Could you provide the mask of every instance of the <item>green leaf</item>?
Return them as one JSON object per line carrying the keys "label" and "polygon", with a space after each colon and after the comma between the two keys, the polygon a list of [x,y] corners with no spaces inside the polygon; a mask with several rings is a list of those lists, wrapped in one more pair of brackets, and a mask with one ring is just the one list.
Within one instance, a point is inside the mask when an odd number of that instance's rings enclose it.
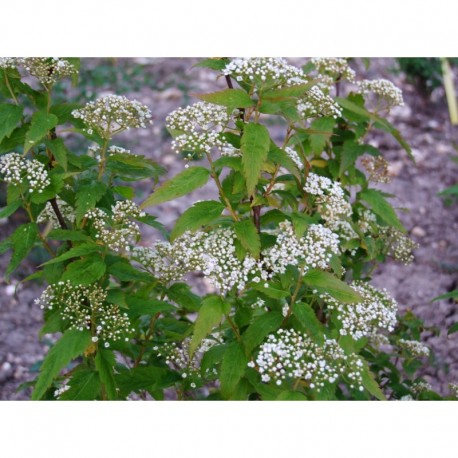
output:
{"label": "green leaf", "polygon": [[243,219],[245,220],[235,221],[234,226],[235,232],[239,241],[241,242],[242,246],[256,258],[259,258],[261,246],[260,237],[256,227],[251,219]]}
{"label": "green leaf", "polygon": [[128,395],[132,391],[147,390],[152,391],[166,388],[174,384],[180,380],[182,380],[179,374],[168,369],[151,366],[140,366],[131,370],[115,376],[116,383],[121,389],[124,396]]}
{"label": "green leaf", "polygon": [[240,342],[234,342],[228,345],[221,364],[221,369],[219,378],[221,386],[221,391],[223,398],[229,398],[234,391],[238,383],[245,373],[247,367],[248,359],[245,354],[243,347]]}
{"label": "green leaf", "polygon": [[334,125],[335,125],[336,121],[334,118],[325,117],[314,120],[311,124],[311,131],[316,132],[310,134],[310,144],[313,152],[318,154],[322,152],[326,144],[329,140],[332,134]]}
{"label": "green leaf", "polygon": [[68,266],[62,277],[62,281],[69,281],[73,284],[78,285],[87,285],[93,283],[98,280],[104,275],[106,268],[104,261],[99,256],[90,256],[85,259],[72,262]]}
{"label": "green leaf", "polygon": [[229,62],[229,59],[225,58],[209,58],[207,59],[203,59],[193,66],[195,67],[199,67],[208,68],[214,70],[223,70]]}
{"label": "green leaf", "polygon": [[29,127],[29,123],[15,129],[14,130],[9,137],[5,137],[0,144],[0,154],[10,152],[15,149],[22,146],[25,141],[25,136],[27,131]]}
{"label": "green leaf", "polygon": [[284,391],[275,399],[278,401],[306,401],[307,397],[302,393],[297,391]]}
{"label": "green leaf", "polygon": [[456,323],[455,323],[448,328],[447,335],[448,335],[458,332],[458,322]]}
{"label": "green leaf", "polygon": [[174,228],[171,233],[170,238],[172,241],[187,231],[193,231],[213,221],[220,216],[225,207],[222,203],[215,201],[205,201],[196,203],[182,214],[177,221]]}
{"label": "green leaf", "polygon": [[107,165],[107,169],[114,174],[125,181],[135,181],[151,177],[157,180],[159,176],[163,175],[165,173],[165,169],[155,162],[143,156],[134,154],[113,153],[108,156]]}
{"label": "green leaf", "polygon": [[113,368],[116,362],[114,353],[112,351],[104,349],[99,349],[95,357],[95,365],[97,370],[99,374],[100,380],[104,387],[106,395],[109,400],[113,400],[117,399],[116,385],[113,372]]}
{"label": "green leaf", "polygon": [[243,334],[243,343],[248,354],[250,354],[256,347],[262,343],[266,336],[275,331],[279,328],[283,320],[283,316],[278,312],[269,312],[255,318],[252,323]]}
{"label": "green leaf", "polygon": [[244,90],[240,89],[226,89],[221,91],[215,92],[208,94],[192,94],[196,97],[204,101],[218,105],[222,105],[226,107],[231,111],[237,108],[247,108],[255,105],[255,103]]}
{"label": "green leaf", "polygon": [[101,182],[93,182],[93,183],[81,186],[78,190],[76,194],[75,207],[75,213],[77,221],[81,221],[87,211],[95,207],[96,203],[103,197],[107,190],[106,185]]}
{"label": "green leaf", "polygon": [[36,383],[35,388],[32,394],[32,400],[37,400],[41,398],[51,384],[53,380],[60,372],[64,368],[74,359],[84,352],[91,342],[91,334],[87,331],[70,330],[63,334],[63,335],[51,349],[46,356],[41,367],[41,371]]}
{"label": "green leaf", "polygon": [[18,227],[11,237],[13,252],[10,262],[6,270],[6,276],[8,276],[15,270],[22,260],[26,257],[33,247],[39,233],[38,226],[34,223],[27,223],[29,224],[24,224]]}
{"label": "green leaf", "polygon": [[435,297],[431,302],[432,302],[445,299],[458,299],[458,290],[455,290],[448,293]]}
{"label": "green leaf", "polygon": [[290,294],[289,292],[282,289],[281,289],[280,285],[273,284],[272,282],[269,282],[267,287],[264,286],[264,283],[251,283],[251,287],[256,290],[263,293],[269,297],[277,299],[288,297]]}
{"label": "green leaf", "polygon": [[136,269],[131,265],[127,262],[118,261],[112,264],[108,268],[108,273],[112,275],[118,279],[122,281],[152,281],[152,276],[145,272],[140,271]]}
{"label": "green leaf", "polygon": [[45,141],[46,145],[49,149],[53,155],[59,165],[61,165],[64,170],[67,171],[67,156],[69,152],[61,138],[55,138],[55,139]]}
{"label": "green leaf", "polygon": [[324,344],[324,328],[322,324],[318,319],[315,312],[312,307],[308,304],[301,302],[297,302],[293,304],[293,312],[296,317],[307,333],[318,345]]}
{"label": "green leaf", "polygon": [[341,155],[339,173],[340,177],[349,167],[355,163],[356,159],[364,153],[366,149],[364,145],[360,145],[353,140],[348,140],[344,142],[344,143]]}
{"label": "green leaf", "polygon": [[249,195],[254,195],[254,192],[259,179],[263,164],[267,158],[270,147],[270,138],[269,133],[266,127],[262,125],[253,123],[249,123],[244,126],[243,134],[241,140],[241,150],[243,154],[242,159],[242,166],[243,174],[246,180],[246,185]]}
{"label": "green leaf", "polygon": [[361,372],[362,378],[362,383],[364,387],[371,394],[379,400],[386,400],[386,398],[375,379],[373,374],[370,370],[366,361],[363,360],[363,368]]}
{"label": "green leaf", "polygon": [[194,331],[190,345],[190,352],[191,358],[194,353],[203,339],[220,323],[225,313],[228,313],[227,305],[221,297],[216,295],[211,295],[204,298],[196,321],[194,327]]}
{"label": "green leaf", "polygon": [[380,217],[387,223],[403,232],[406,231],[402,224],[398,218],[393,208],[385,198],[382,192],[378,190],[374,189],[368,189],[359,193],[359,197],[370,205],[373,212],[375,213]]}
{"label": "green leaf", "polygon": [[72,111],[78,109],[82,108],[82,105],[77,103],[62,103],[64,104],[59,104],[51,106],[50,113],[56,116],[59,120],[59,124],[63,124],[70,121],[73,121]]}
{"label": "green leaf", "polygon": [[176,309],[175,307],[168,303],[160,300],[148,298],[142,298],[134,296],[127,296],[126,301],[129,307],[129,308],[126,312],[132,317],[136,317],[144,315],[154,316],[158,313],[170,312]]}
{"label": "green leaf", "polygon": [[209,170],[203,167],[191,167],[186,169],[168,181],[164,183],[149,197],[145,200],[141,206],[143,208],[159,204],[185,195],[202,186],[207,183],[210,174]]}
{"label": "green leaf", "polygon": [[54,128],[58,123],[58,119],[55,115],[46,113],[45,111],[38,111],[33,114],[30,127],[25,136],[24,152],[28,152],[31,148],[42,140],[50,130]]}
{"label": "green leaf", "polygon": [[317,83],[315,82],[308,83],[290,86],[277,89],[273,89],[266,91],[262,93],[262,100],[266,100],[274,102],[282,101],[291,99],[295,99],[302,96],[306,94],[311,87]]}
{"label": "green leaf", "polygon": [[22,105],[4,104],[0,104],[0,143],[5,137],[9,137],[15,129],[22,118],[24,108]]}
{"label": "green leaf", "polygon": [[78,400],[85,401],[94,400],[100,397],[101,387],[99,376],[97,372],[89,369],[80,369],[71,378],[69,382],[69,389],[60,395],[60,400],[66,401],[67,400]]}
{"label": "green leaf", "polygon": [[358,303],[363,299],[360,295],[348,285],[331,274],[327,272],[316,269],[311,269],[303,277],[306,284],[322,292],[327,293],[339,301],[346,303]]}
{"label": "green leaf", "polygon": [[205,377],[207,370],[210,369],[217,364],[221,362],[223,358],[227,348],[226,343],[221,345],[217,345],[212,347],[204,353],[201,363],[200,368],[201,376]]}
{"label": "green leaf", "polygon": [[61,240],[80,241],[84,241],[88,242],[92,240],[89,236],[80,231],[76,230],[54,229],[48,233],[47,238],[51,240]]}
{"label": "green leaf", "polygon": [[101,247],[94,243],[86,243],[73,247],[61,255],[54,258],[42,264],[43,265],[48,265],[58,263],[70,259],[77,257],[85,256],[99,251]]}
{"label": "green leaf", "polygon": [[4,207],[0,210],[0,218],[6,218],[16,212],[16,210],[22,206],[22,202],[21,200],[17,200]]}

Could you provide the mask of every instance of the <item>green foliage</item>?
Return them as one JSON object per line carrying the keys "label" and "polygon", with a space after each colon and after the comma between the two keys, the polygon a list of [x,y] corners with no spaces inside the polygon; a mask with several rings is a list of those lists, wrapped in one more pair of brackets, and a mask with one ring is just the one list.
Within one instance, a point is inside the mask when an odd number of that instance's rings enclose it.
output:
{"label": "green foliage", "polygon": [[[302,74],[296,69],[291,80],[268,68],[285,65],[279,61],[247,60],[247,65],[259,66],[253,73],[225,75],[214,84],[227,83],[229,88],[196,96],[202,101],[180,128],[166,126],[187,159],[198,158],[203,161],[156,185],[166,170],[151,159],[118,147],[112,142],[118,133],[146,125],[148,109],[143,106],[138,120],[118,112],[113,126],[110,96],[99,105],[104,118],[81,103],[90,95],[89,84],[95,83],[100,91],[121,93],[146,83],[146,69],[107,59],[91,72],[76,59],[63,60],[59,66],[74,65],[75,72],[67,75],[75,86],[70,93],[55,74],[53,59],[39,59],[39,65],[50,65],[47,78],[34,90],[23,80],[24,66],[0,72],[0,178],[7,183],[6,206],[0,210],[0,218],[8,218],[22,209],[30,220],[17,228],[10,237],[0,241],[0,253],[13,252],[6,276],[10,275],[36,246],[46,250],[39,269],[25,280],[39,279],[48,285],[37,302],[43,308],[45,323],[40,334],[62,333],[44,359],[31,399],[94,400],[121,400],[133,394],[142,399],[163,399],[171,393],[179,399],[283,400],[394,399],[410,396],[416,399],[436,399],[439,395],[430,390],[414,391],[422,359],[405,342],[418,342],[426,326],[410,312],[398,317],[396,331],[385,337],[389,327],[363,315],[368,305],[381,308],[390,299],[382,295],[367,298],[363,293],[371,272],[389,251],[383,229],[405,230],[386,194],[374,187],[359,165],[360,157],[383,158],[382,153],[367,143],[366,137],[372,128],[394,137],[410,156],[412,152],[398,130],[385,119],[382,108],[371,109],[368,96],[349,85],[346,97],[335,97],[335,88],[315,85],[327,73],[311,63]],[[212,178],[219,193],[184,209],[170,233],[157,216],[141,211],[188,195],[206,184]],[[197,64],[221,73],[230,60],[216,57]],[[139,207],[132,200],[142,192],[137,183],[142,180],[154,189]],[[161,241],[141,240],[143,224],[159,230]],[[356,314],[367,325],[358,336],[348,324]],[[34,170],[46,184],[39,192],[29,192]],[[387,338],[391,349],[386,353],[373,338]],[[116,101],[135,111],[130,100]],[[122,76],[115,72],[116,65],[127,72]],[[437,299],[455,298],[454,292]],[[95,142],[85,154],[88,141]]]}

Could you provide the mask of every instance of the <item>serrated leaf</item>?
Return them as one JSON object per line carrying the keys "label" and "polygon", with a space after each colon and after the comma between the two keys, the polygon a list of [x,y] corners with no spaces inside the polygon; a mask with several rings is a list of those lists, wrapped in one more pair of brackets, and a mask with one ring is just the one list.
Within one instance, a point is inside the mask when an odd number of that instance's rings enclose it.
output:
{"label": "serrated leaf", "polygon": [[122,394],[126,395],[133,391],[146,390],[150,390],[152,391],[169,387],[181,379],[179,374],[168,369],[151,366],[140,366],[115,376],[115,380],[118,386],[122,389]]}
{"label": "serrated leaf", "polygon": [[53,380],[60,372],[64,368],[74,359],[83,353],[91,342],[91,334],[87,331],[70,330],[65,333],[50,350],[46,356],[41,367],[40,374],[37,380],[32,396],[32,400],[37,400],[41,398],[51,384]]}
{"label": "serrated leaf", "polygon": [[86,401],[98,399],[100,397],[101,389],[99,374],[93,370],[87,369],[80,369],[71,378],[69,382],[70,388],[60,395],[60,400],[64,401],[75,400]]}
{"label": "serrated leaf", "polygon": [[45,142],[47,147],[51,152],[59,165],[61,165],[64,170],[67,171],[67,156],[69,152],[61,138],[56,138],[52,140],[48,140]]}
{"label": "serrated leaf", "polygon": [[206,184],[210,174],[209,170],[203,167],[191,167],[186,169],[168,181],[164,183],[149,197],[142,203],[141,208],[156,205],[185,195]]}
{"label": "serrated leaf", "polygon": [[144,315],[154,316],[158,313],[162,313],[174,311],[175,307],[168,303],[160,300],[148,298],[141,298],[134,296],[127,296],[126,299],[129,309],[126,311],[130,317],[136,317]]}
{"label": "serrated leaf", "polygon": [[213,221],[220,216],[225,207],[222,203],[215,201],[205,201],[196,203],[182,214],[177,221],[174,228],[171,233],[170,238],[172,241],[187,231],[193,231]]}
{"label": "serrated leaf", "polygon": [[123,262],[119,261],[112,264],[108,267],[108,274],[112,275],[122,281],[147,281],[151,282],[153,279],[151,275],[145,272],[140,271],[136,269],[131,265],[127,262]]}
{"label": "serrated leaf", "polygon": [[71,111],[82,108],[82,105],[77,103],[62,103],[64,104],[59,104],[51,106],[50,113],[56,116],[59,120],[59,124],[63,124],[70,121],[74,119]]}
{"label": "serrated leaf", "polygon": [[327,272],[316,269],[311,269],[303,277],[305,283],[321,292],[327,293],[339,301],[346,303],[358,303],[363,299],[354,289],[331,274]]}
{"label": "serrated leaf", "polygon": [[10,239],[12,244],[13,252],[10,262],[6,270],[6,276],[9,276],[18,266],[25,257],[26,257],[33,247],[39,233],[37,223],[27,223],[29,224],[24,224],[18,227],[12,235]]}
{"label": "serrated leaf", "polygon": [[11,203],[5,207],[1,208],[0,213],[0,218],[6,218],[16,212],[16,210],[22,206],[22,201],[18,200]]}
{"label": "serrated leaf", "polygon": [[407,231],[406,230],[398,218],[393,208],[383,195],[381,191],[374,189],[368,189],[359,193],[359,197],[370,205],[373,212],[381,218],[387,223],[403,232]]}
{"label": "serrated leaf", "polygon": [[334,118],[325,117],[314,120],[311,124],[311,130],[320,133],[310,133],[310,144],[313,152],[318,154],[322,152],[326,144],[329,140],[333,132],[333,128],[336,122]]}
{"label": "serrated leaf", "polygon": [[100,380],[104,387],[106,395],[108,400],[113,400],[117,399],[116,385],[113,372],[113,368],[116,362],[114,353],[112,351],[104,349],[99,349],[96,355],[94,360],[96,368],[99,374]]}
{"label": "serrated leaf", "polygon": [[234,224],[234,229],[238,239],[244,248],[253,255],[256,259],[259,258],[261,246],[260,237],[256,227],[251,219],[243,219],[245,220],[236,221]]}
{"label": "serrated leaf", "polygon": [[255,105],[255,103],[244,90],[240,89],[224,89],[226,90],[211,93],[207,94],[192,94],[196,97],[206,102],[225,106],[231,111],[237,108],[247,108]]}
{"label": "serrated leaf", "polygon": [[269,133],[266,127],[262,125],[253,123],[249,123],[244,126],[243,134],[241,140],[241,150],[243,154],[242,159],[242,169],[246,182],[247,191],[249,195],[253,195],[260,176],[263,164],[267,158],[270,147],[270,138]]}
{"label": "serrated leaf", "polygon": [[48,233],[47,238],[51,240],[61,240],[80,241],[84,241],[88,242],[92,240],[89,236],[80,231],[75,230],[55,229]]}
{"label": "serrated leaf", "polygon": [[200,367],[201,375],[204,377],[208,369],[212,368],[214,365],[219,364],[222,360],[227,348],[226,343],[221,345],[217,345],[212,347],[204,353],[201,363]]}
{"label": "serrated leaf", "polygon": [[0,144],[0,154],[6,153],[10,152],[18,147],[22,147],[25,141],[25,137],[26,133],[29,128],[29,124],[25,124],[17,128],[11,133],[9,137],[5,137]]}
{"label": "serrated leaf", "polygon": [[313,82],[310,82],[308,83],[300,84],[281,88],[277,89],[273,89],[266,91],[262,93],[262,101],[266,100],[276,102],[290,99],[294,99],[302,96],[306,94],[311,87],[317,83]]}
{"label": "serrated leaf", "polygon": [[283,316],[278,312],[269,312],[257,317],[256,317],[244,333],[242,341],[248,354],[251,353],[256,347],[262,343],[266,336],[275,331],[279,328],[283,320]]}
{"label": "serrated leaf", "polygon": [[113,153],[108,156],[107,165],[107,169],[117,176],[117,177],[126,181],[135,181],[151,177],[155,180],[165,173],[165,169],[154,161],[143,156],[134,154]]}
{"label": "serrated leaf", "polygon": [[284,392],[280,393],[276,399],[278,401],[306,401],[307,397],[302,393],[297,391],[282,391]]}
{"label": "serrated leaf", "polygon": [[227,305],[221,297],[216,295],[211,295],[204,298],[194,326],[194,331],[190,345],[190,352],[191,358],[194,353],[203,339],[220,323],[225,313],[227,313]]}
{"label": "serrated leaf", "polygon": [[364,145],[360,145],[353,140],[348,140],[344,142],[341,154],[340,164],[339,171],[339,175],[342,175],[350,166],[354,164],[357,158],[363,154],[364,154],[366,149]]}
{"label": "serrated leaf", "polygon": [[365,389],[371,394],[379,400],[386,400],[386,398],[375,379],[373,374],[370,370],[366,361],[363,360],[363,367],[361,371],[362,379],[362,383]]}
{"label": "serrated leaf", "polygon": [[86,243],[73,247],[64,253],[42,264],[43,266],[57,263],[61,262],[77,257],[85,256],[99,251],[101,247],[94,243]]}
{"label": "serrated leaf", "polygon": [[107,188],[106,185],[100,182],[95,182],[90,184],[82,186],[78,189],[76,193],[75,206],[75,213],[77,221],[80,221],[84,216],[87,211],[95,207],[98,201],[100,201],[106,192]]}
{"label": "serrated leaf", "polygon": [[274,284],[271,282],[269,282],[267,287],[264,286],[264,282],[263,284],[257,283],[253,283],[252,282],[251,287],[256,290],[263,293],[269,297],[277,299],[288,297],[291,294],[287,291],[285,291],[278,285]]}
{"label": "serrated leaf", "polygon": [[46,136],[49,131],[55,127],[58,123],[58,119],[55,115],[46,113],[45,111],[38,111],[33,114],[30,127],[27,132],[25,138],[24,148],[24,152],[28,152],[31,148],[42,140]]}
{"label": "serrated leaf", "polygon": [[62,281],[69,281],[75,285],[87,285],[95,282],[103,276],[106,270],[106,265],[100,257],[90,256],[85,259],[72,262],[68,266],[62,277]]}
{"label": "serrated leaf", "polygon": [[5,137],[9,137],[16,128],[18,124],[22,118],[24,108],[22,105],[4,104],[0,104],[0,142],[2,142]]}
{"label": "serrated leaf", "polygon": [[448,335],[458,332],[458,322],[456,323],[455,323],[448,328],[447,335]]}
{"label": "serrated leaf", "polygon": [[322,324],[318,319],[315,312],[310,305],[302,302],[297,302],[293,304],[293,312],[299,322],[312,339],[318,344],[321,345],[324,343],[324,328]]}
{"label": "serrated leaf", "polygon": [[229,59],[225,58],[207,58],[209,59],[204,59],[195,64],[194,67],[198,67],[207,68],[215,70],[223,70],[229,62]]}
{"label": "serrated leaf", "polygon": [[247,367],[248,359],[245,354],[242,344],[239,342],[232,342],[227,348],[222,360],[219,378],[221,386],[221,393],[224,398],[229,398],[234,391],[238,383],[245,373]]}

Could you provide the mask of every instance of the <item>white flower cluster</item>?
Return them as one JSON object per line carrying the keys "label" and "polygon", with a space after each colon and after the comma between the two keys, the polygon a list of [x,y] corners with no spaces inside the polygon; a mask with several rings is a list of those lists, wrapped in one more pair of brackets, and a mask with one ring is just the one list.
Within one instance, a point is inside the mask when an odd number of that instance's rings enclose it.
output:
{"label": "white flower cluster", "polygon": [[379,79],[377,80],[364,80],[358,83],[363,94],[367,94],[371,93],[375,94],[379,98],[385,100],[389,107],[398,106],[403,106],[404,104],[402,93],[403,92],[390,81],[385,79]]}
{"label": "white flower cluster", "polygon": [[[45,223],[50,222],[53,228],[60,228],[60,224],[50,202],[48,201],[45,206],[41,213],[37,216],[37,223]],[[70,223],[74,223],[76,218],[75,212],[74,208],[58,197],[56,201],[58,206],[64,220]]]}
{"label": "white flower cluster", "polygon": [[370,338],[371,344],[377,347],[385,346],[390,345],[390,343],[389,338],[385,335],[376,333],[369,336]]}
{"label": "white flower cluster", "polygon": [[450,383],[449,385],[449,389],[452,396],[458,398],[458,383]]}
{"label": "white flower cluster", "polygon": [[359,217],[358,224],[359,227],[363,233],[373,232],[372,231],[376,226],[377,222],[377,218],[375,214],[371,210],[364,208],[358,208],[357,213]]}
{"label": "white flower cluster", "polygon": [[96,232],[96,238],[112,250],[117,252],[122,251],[130,251],[130,245],[133,241],[137,241],[140,237],[140,230],[137,224],[130,220],[145,216],[145,213],[140,211],[138,207],[131,201],[118,201],[112,208],[112,214],[110,217],[103,209],[96,208],[88,211],[84,216],[91,221]]}
{"label": "white flower cluster", "polygon": [[327,269],[332,255],[339,253],[339,240],[337,235],[322,225],[316,224],[308,226],[305,236],[298,238],[295,233],[294,228],[290,221],[285,221],[279,224],[279,233],[275,245],[267,249],[262,252],[265,269],[269,270],[272,274],[285,272],[288,265],[305,267],[306,269],[311,268],[316,268]]}
{"label": "white flower cluster", "polygon": [[268,307],[265,305],[265,301],[261,298],[258,298],[252,305],[251,303],[251,308],[254,309],[255,309],[259,308],[265,310],[263,311],[268,311]]}
{"label": "white flower cluster", "polygon": [[266,383],[273,381],[279,386],[285,381],[293,381],[299,379],[305,380],[310,388],[319,392],[326,385],[341,381],[347,382],[350,388],[363,391],[362,380],[362,372],[363,364],[360,358],[355,354],[347,355],[334,339],[327,339],[323,346],[316,345],[307,335],[300,334],[294,330],[279,329],[276,334],[269,335],[266,342],[262,344],[255,362],[248,363],[249,367],[257,368],[261,376],[262,381]]}
{"label": "white flower cluster", "polygon": [[308,90],[304,97],[300,98],[297,102],[296,108],[300,116],[305,119],[312,118],[319,116],[329,116],[335,118],[339,118],[342,114],[341,109],[331,97],[323,92],[316,84]]}
{"label": "white flower cluster", "polygon": [[[221,133],[228,125],[237,113],[237,111],[231,114],[225,107],[218,105],[205,102],[199,102],[184,108],[179,108],[168,115],[166,119],[166,127],[172,131],[178,131],[179,135],[172,141],[172,149],[177,153],[184,151],[189,151],[198,154],[209,153],[213,148],[217,148],[221,150],[232,147],[222,137]],[[192,153],[188,154],[192,157]]]}
{"label": "white flower cluster", "polygon": [[358,235],[353,228],[350,222],[345,220],[330,220],[325,224],[330,230],[338,235],[340,240],[345,241],[349,241],[358,238]]}
{"label": "white flower cluster", "polygon": [[393,331],[397,321],[396,316],[398,307],[396,301],[390,296],[386,290],[378,290],[365,282],[355,281],[350,286],[358,293],[362,296],[363,300],[358,303],[354,303],[350,304],[341,302],[327,294],[321,296],[325,301],[329,311],[336,311],[336,315],[342,326],[340,330],[340,335],[349,335],[356,340],[375,333],[379,329],[385,329],[390,332]]}
{"label": "white flower cluster", "polygon": [[394,259],[407,265],[412,263],[414,259],[413,250],[417,249],[419,245],[398,229],[391,227],[384,226],[379,228],[379,236],[384,240],[385,244],[388,248],[387,254]]}
{"label": "white flower cluster", "polygon": [[171,244],[164,242],[158,242],[154,248],[134,250],[134,260],[138,261],[149,271],[166,282],[180,279],[185,273],[193,271],[201,272],[215,287],[223,292],[229,291],[234,287],[239,291],[243,290],[251,275],[258,275],[257,280],[260,281],[259,276],[263,279],[267,280],[267,272],[261,272],[261,264],[248,254],[242,261],[237,257],[235,244],[236,236],[234,230],[229,228],[221,228],[209,233],[198,231],[194,233],[186,232]]}
{"label": "white flower cluster", "polygon": [[69,322],[71,329],[76,329],[80,331],[87,330],[92,332],[92,341],[104,340],[104,347],[109,347],[110,343],[123,339],[129,341],[127,335],[135,331],[131,327],[129,319],[126,313],[122,313],[117,305],[106,304],[107,291],[95,284],[91,285],[73,285],[68,281],[61,281],[56,284],[47,287],[35,302],[41,309],[58,310],[63,320]]}
{"label": "white flower cluster", "polygon": [[425,391],[430,391],[432,390],[432,386],[430,383],[423,381],[418,381],[412,385],[411,389],[415,394],[419,394]]}
{"label": "white flower cluster", "polygon": [[27,187],[30,193],[42,193],[45,188],[51,183],[48,174],[44,165],[36,159],[28,160],[16,152],[0,156],[0,173],[3,174],[3,180],[8,183],[14,185]]}
{"label": "white flower cluster", "polygon": [[26,70],[33,76],[37,78],[43,85],[51,85],[60,79],[67,77],[70,77],[78,73],[76,67],[67,60],[60,58],[29,57],[20,60]]}
{"label": "white flower cluster", "polygon": [[224,75],[233,77],[239,82],[243,82],[253,84],[259,88],[279,86],[288,86],[302,84],[308,82],[302,70],[287,63],[286,59],[280,58],[263,57],[259,58],[237,58],[232,60],[222,71]]}
{"label": "white flower cluster", "polygon": [[298,153],[293,148],[289,147],[285,147],[284,150],[286,153],[295,164],[299,170],[303,170],[304,166],[302,161]]}
{"label": "white flower cluster", "polygon": [[331,76],[333,80],[345,80],[350,82],[354,82],[356,74],[354,70],[350,68],[347,59],[343,58],[312,58],[311,60],[318,72],[327,76]]}
{"label": "white flower cluster", "polygon": [[314,173],[309,173],[304,187],[304,191],[312,195],[317,196],[316,199],[318,210],[325,221],[329,223],[335,221],[351,217],[352,213],[352,208],[350,204],[345,198],[344,190],[342,188],[339,182],[333,181],[326,177],[320,176]]}
{"label": "white flower cluster", "polygon": [[241,157],[242,155],[241,150],[236,148],[229,144],[227,144],[227,145],[221,148],[221,156],[224,157]]}
{"label": "white flower cluster", "polygon": [[17,68],[17,67],[22,59],[18,58],[8,57],[0,57],[0,68],[5,69],[12,69]]}
{"label": "white flower cluster", "polygon": [[[190,355],[190,348],[191,338],[186,338],[178,344],[174,342],[165,343],[160,345],[156,345],[153,349],[158,357],[165,359],[165,363],[172,369],[180,372],[182,378],[190,381],[190,388],[196,388],[196,382],[202,378],[201,375],[200,365],[203,355],[212,347],[223,343],[221,336],[217,333],[213,333],[207,338],[203,339],[191,358]],[[216,375],[215,370],[211,371],[207,368],[206,375]]]}
{"label": "white flower cluster", "polygon": [[106,139],[123,130],[134,128],[146,128],[147,123],[152,124],[151,116],[151,112],[146,106],[135,100],[130,100],[124,96],[114,95],[109,95],[87,103],[83,108],[71,111],[75,118],[80,119],[88,126],[87,133],[92,134],[94,130]]}
{"label": "white flower cluster", "polygon": [[430,351],[429,347],[421,342],[413,340],[399,339],[398,343],[401,347],[407,350],[414,356],[418,357],[422,357],[423,356],[428,357],[430,353]]}
{"label": "white flower cluster", "polygon": [[368,180],[370,181],[382,183],[389,183],[392,177],[389,172],[389,163],[381,155],[376,157],[366,157],[361,159],[361,163],[369,174]]}

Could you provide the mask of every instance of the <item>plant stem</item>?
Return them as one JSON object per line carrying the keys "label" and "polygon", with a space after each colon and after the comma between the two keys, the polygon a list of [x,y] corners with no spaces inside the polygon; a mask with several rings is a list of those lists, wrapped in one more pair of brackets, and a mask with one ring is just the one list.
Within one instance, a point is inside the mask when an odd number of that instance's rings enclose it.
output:
{"label": "plant stem", "polygon": [[225,316],[227,320],[235,334],[238,341],[241,341],[241,338],[240,333],[237,327],[229,315],[230,314],[226,314]]}
{"label": "plant stem", "polygon": [[6,69],[4,69],[5,83],[16,105],[19,105],[19,103],[10,84],[9,79],[7,75]]}
{"label": "plant stem", "polygon": [[152,335],[154,331],[154,327],[156,322],[160,315],[160,312],[157,312],[151,319],[149,324],[149,328],[142,345],[140,349],[139,355],[137,357],[134,363],[133,368],[134,368],[138,367],[145,353],[147,344],[151,338]]}
{"label": "plant stem", "polygon": [[287,314],[283,321],[282,325],[286,324],[289,318],[292,313],[292,308],[296,301],[298,294],[303,283],[303,280],[305,265],[303,265],[300,271],[298,281],[295,289],[292,296],[291,297],[290,306],[289,306]]}
{"label": "plant stem", "polygon": [[240,220],[233,208],[229,200],[226,196],[223,189],[217,173],[214,166],[213,162],[209,153],[206,153],[207,158],[209,162],[211,170],[211,175],[217,186],[221,197],[224,201],[227,209],[235,221],[236,221]]}

